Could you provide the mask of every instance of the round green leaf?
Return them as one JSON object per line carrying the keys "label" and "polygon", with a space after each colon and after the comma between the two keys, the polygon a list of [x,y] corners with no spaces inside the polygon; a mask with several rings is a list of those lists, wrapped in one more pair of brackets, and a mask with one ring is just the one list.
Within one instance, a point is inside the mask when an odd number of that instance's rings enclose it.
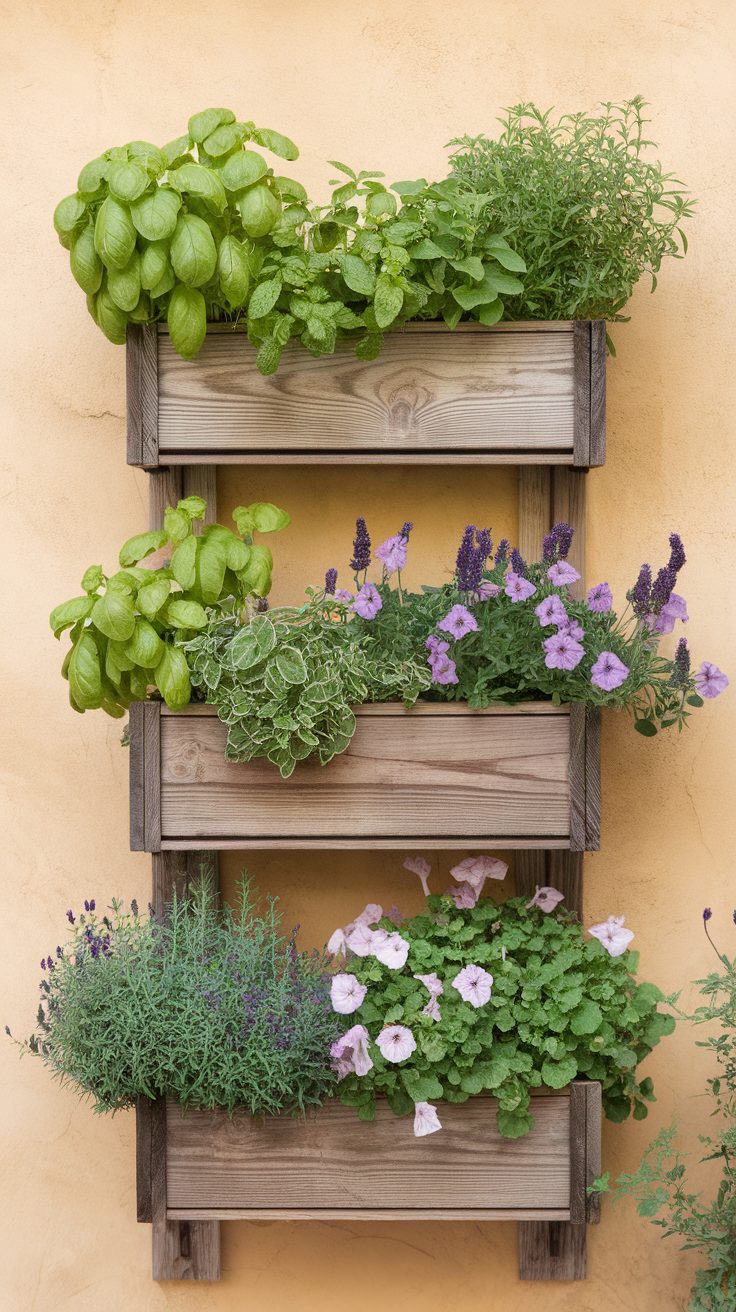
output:
{"label": "round green leaf", "polygon": [[244,229],[251,238],[256,239],[266,235],[281,216],[281,204],[265,183],[259,183],[250,188],[237,198],[236,202]]}
{"label": "round green leaf", "polygon": [[603,1014],[597,1003],[591,999],[586,999],[572,1012],[570,1019],[570,1027],[573,1034],[580,1036],[595,1033],[603,1022]]}
{"label": "round green leaf", "polygon": [[94,301],[94,316],[99,326],[107,338],[115,344],[124,344],[127,336],[127,316],[113,301],[104,282]]}
{"label": "round green leaf", "polygon": [[157,241],[146,246],[141,256],[140,273],[141,287],[147,290],[152,290],[164,277],[170,267],[168,252],[168,244],[163,241]]}
{"label": "round green leaf", "polygon": [[134,251],[128,263],[124,269],[110,269],[107,278],[107,285],[110,297],[120,310],[127,312],[134,310],[138,303],[141,291],[140,268],[140,258],[137,251]]}
{"label": "round green leaf", "polygon": [[197,555],[197,579],[204,604],[213,604],[219,600],[222,590],[227,563],[227,549],[220,537],[205,530],[200,539]]}
{"label": "round green leaf", "polygon": [[276,644],[276,634],[273,624],[266,616],[256,618],[238,632],[229,644],[228,653],[232,664],[238,669],[245,670],[253,667],[268,656]]}
{"label": "round green leaf", "polygon": [[[275,532],[284,529],[291,521],[289,513],[270,503],[254,503],[246,509],[251,513],[254,529],[259,532]],[[234,519],[237,512],[241,508],[237,508],[233,515]]]}
{"label": "round green leaf", "polygon": [[350,289],[362,295],[368,296],[373,294],[375,287],[375,277],[373,271],[359,256],[347,253],[341,260],[341,271],[345,282]]}
{"label": "round green leaf", "polygon": [[92,565],[86,570],[81,580],[81,585],[84,591],[89,594],[97,591],[105,579],[101,565]]}
{"label": "round green leaf", "polygon": [[199,287],[210,280],[216,267],[217,253],[211,230],[204,220],[193,214],[182,214],[178,219],[171,243],[171,263],[178,278],[190,288]]}
{"label": "round green leaf", "polygon": [[155,668],[155,682],[168,707],[173,710],[181,709],[190,702],[191,688],[186,658],[181,650],[166,643],[162,657]]}
{"label": "round green leaf", "polygon": [[265,547],[256,545],[251,548],[248,563],[238,576],[243,586],[250,591],[259,596],[265,596],[270,589],[273,560],[270,550]]}
{"label": "round green leaf", "polygon": [[166,533],[162,530],[157,530],[136,535],[128,539],[120,550],[119,557],[119,564],[124,568],[135,564],[163,546],[167,539]]}
{"label": "round green leaf", "polygon": [[268,165],[261,155],[256,152],[248,150],[242,150],[232,155],[224,164],[221,175],[224,186],[231,192],[240,192],[256,183],[268,173]]}
{"label": "round green leaf", "polygon": [[203,607],[197,602],[174,597],[168,603],[165,613],[165,623],[175,628],[188,629],[201,629],[207,626],[207,615]]}
{"label": "round green leaf", "polygon": [[85,198],[92,198],[98,193],[106,176],[109,165],[103,155],[84,165],[79,175],[77,184],[79,193]]}
{"label": "round green leaf", "polygon": [[547,1087],[557,1089],[562,1088],[573,1080],[577,1074],[577,1064],[574,1058],[568,1057],[558,1062],[554,1062],[548,1059],[542,1065],[541,1073],[543,1084]]}
{"label": "round green leaf", "polygon": [[291,685],[301,685],[307,680],[307,669],[301,653],[294,647],[285,646],[276,651],[275,663],[279,673],[284,681]]}
{"label": "round green leaf", "polygon": [[283,199],[304,203],[308,202],[308,194],[303,185],[295,180],[282,175],[275,175],[273,180],[279,191]]}
{"label": "round green leaf", "polygon": [[193,359],[199,352],[206,336],[206,303],[201,293],[194,288],[178,285],[173,289],[167,311],[167,323],[172,342],[178,353],[185,359]]}
{"label": "round green leaf", "polygon": [[221,240],[218,251],[217,270],[221,290],[232,308],[243,307],[248,294],[250,277],[247,254],[242,244],[235,237],[228,235]]}
{"label": "round green leaf", "polygon": [[202,142],[222,124],[235,123],[235,116],[230,110],[223,108],[209,108],[194,115],[189,119],[188,128],[190,137],[197,143]]}
{"label": "round green leaf", "polygon": [[159,576],[154,576],[151,583],[146,584],[139,590],[136,600],[137,607],[147,618],[152,619],[156,616],[170,595],[171,587],[169,579]]}
{"label": "round green leaf", "polygon": [[86,204],[78,195],[74,194],[67,197],[58,203],[54,212],[53,220],[54,226],[58,234],[68,236],[72,234],[82,222],[86,212]]}
{"label": "round green leaf", "polygon": [[126,266],[135,247],[136,237],[136,230],[128,208],[109,196],[102,204],[97,214],[94,235],[95,248],[103,264],[109,269],[121,269]]}
{"label": "round green leaf", "polygon": [[56,607],[51,613],[49,620],[54,636],[58,639],[62,632],[90,614],[95,604],[96,598],[86,595],[69,600]]}
{"label": "round green leaf", "polygon": [[72,651],[68,667],[68,676],[71,696],[78,709],[82,710],[99,708],[102,701],[102,682],[99,655],[96,642],[88,631],[84,631],[77,640]]}
{"label": "round green leaf", "polygon": [[243,130],[238,123],[228,123],[219,125],[204,141],[204,149],[210,157],[217,159],[235,149],[241,143]]}
{"label": "round green leaf", "polygon": [[192,140],[188,134],[184,134],[168,143],[162,148],[162,152],[168,167],[176,167],[184,158],[188,156],[192,146]]}
{"label": "round green leaf", "polygon": [[386,328],[394,321],[402,308],[404,297],[403,290],[393,282],[389,274],[381,274],[377,280],[374,301],[374,312],[377,324],[381,328]]}
{"label": "round green leaf", "polygon": [[93,223],[88,223],[72,240],[70,251],[70,264],[72,273],[78,284],[86,294],[92,295],[100,289],[103,273],[103,265],[95,249],[94,240],[94,227]]}
{"label": "round green leaf", "polygon": [[138,199],[149,185],[149,177],[144,166],[135,161],[116,161],[110,165],[107,177],[110,194],[122,203],[130,204]]}
{"label": "round green leaf", "polygon": [[159,241],[170,237],[176,228],[177,218],[181,205],[181,196],[177,191],[166,187],[159,187],[153,193],[144,195],[131,206],[130,211],[133,224],[139,233],[148,241]]}
{"label": "round green leaf", "polygon": [[133,635],[126,645],[124,650],[127,657],[137,665],[147,669],[155,669],[164,654],[164,645],[159,635],[147,619],[138,617],[135,622],[135,627]]}
{"label": "round green leaf", "polygon": [[91,614],[92,621],[98,630],[107,637],[115,641],[126,642],[131,638],[135,627],[135,616],[133,602],[129,594],[116,590],[108,590],[103,596],[97,599]]}
{"label": "round green leaf", "polygon": [[152,143],[140,140],[127,143],[127,153],[141,165],[149,176],[156,177],[166,170],[167,162],[164,153]]}
{"label": "round green leaf", "polygon": [[215,214],[222,214],[227,204],[227,196],[221,180],[215,171],[195,162],[185,162],[176,169],[169,172],[168,181],[177,191],[201,197]]}

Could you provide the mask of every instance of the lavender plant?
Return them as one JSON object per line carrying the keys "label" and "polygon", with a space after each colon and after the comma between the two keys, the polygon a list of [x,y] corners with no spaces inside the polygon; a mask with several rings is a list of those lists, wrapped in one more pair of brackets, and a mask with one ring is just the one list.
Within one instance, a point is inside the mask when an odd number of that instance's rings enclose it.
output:
{"label": "lavender plant", "polygon": [[305,954],[296,948],[296,930],[283,934],[275,898],[261,916],[256,913],[246,879],[241,882],[237,909],[219,906],[205,876],[184,901],[175,897],[165,919],[140,914],[134,901],[127,912],[117,900],[101,915],[91,899],[79,916],[67,911],[71,937],[43,959],[36,1029],[22,1048],[38,1055],[55,1076],[92,1100],[98,1112],[131,1106],[138,1097],[172,1096],[184,1106],[245,1108],[253,1115],[272,1115],[320,1104],[332,1091],[335,1078],[329,1067],[329,1049],[340,1027],[330,1007],[327,962],[320,953]]}
{"label": "lavender plant", "polygon": [[429,894],[430,862],[418,856],[404,862],[420,878],[427,900],[425,911],[407,921],[370,903],[351,924],[337,930],[328,944],[340,968],[331,985],[332,1005],[348,1027],[331,1049],[342,1101],[356,1108],[361,1119],[372,1119],[377,1097],[386,1097],[397,1116],[414,1114],[414,1133],[419,1136],[441,1130],[441,1102],[460,1103],[485,1092],[496,1097],[499,1132],[512,1139],[532,1129],[531,1093],[543,1086],[558,1090],[581,1076],[602,1082],[605,1113],[614,1121],[647,1116],[647,1104],[654,1099],[652,1080],[639,1078],[635,1067],[674,1026],[673,1018],[659,1009],[665,997],[654,984],[636,982],[638,954],[628,948],[634,936],[619,916],[590,928],[587,940],[580,924],[560,906],[562,895],[552,887],[538,888],[533,899],[511,898],[499,906],[492,898],[479,899],[485,880],[503,880],[507,866],[496,858],[475,855],[452,869],[453,883],[442,896]]}
{"label": "lavender plant", "polygon": [[594,1191],[611,1193],[614,1198],[629,1197],[636,1200],[638,1214],[660,1229],[663,1238],[678,1238],[683,1249],[698,1250],[706,1263],[697,1271],[688,1306],[690,1312],[731,1312],[736,1304],[736,961],[717,949],[709,933],[710,909],[703,911],[704,930],[719,962],[717,969],[696,982],[705,1002],[688,1018],[695,1026],[708,1025],[712,1031],[696,1044],[714,1054],[718,1070],[707,1082],[714,1128],[710,1133],[699,1135],[701,1161],[720,1163],[721,1179],[711,1195],[694,1189],[690,1183],[687,1156],[680,1151],[676,1126],[663,1129],[648,1147],[637,1171],[620,1175],[613,1186],[608,1172],[593,1184]]}

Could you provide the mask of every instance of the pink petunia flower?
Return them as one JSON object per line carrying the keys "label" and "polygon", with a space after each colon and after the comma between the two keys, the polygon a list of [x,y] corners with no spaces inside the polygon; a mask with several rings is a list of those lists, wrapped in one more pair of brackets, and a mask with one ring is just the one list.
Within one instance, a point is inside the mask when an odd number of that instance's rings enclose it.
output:
{"label": "pink petunia flower", "polygon": [[566,586],[579,580],[581,576],[577,570],[565,560],[560,560],[549,567],[545,576],[556,586]]}
{"label": "pink petunia flower", "polygon": [[618,957],[624,953],[634,936],[633,932],[624,928],[624,916],[618,917],[610,916],[608,920],[590,928],[588,932],[597,939],[612,957]]}
{"label": "pink petunia flower", "polygon": [[431,864],[423,857],[418,855],[413,857],[407,857],[403,863],[404,868],[413,873],[419,878],[425,898],[430,896],[430,890],[428,882],[429,876],[431,872]]}
{"label": "pink petunia flower", "polygon": [[357,1010],[362,1004],[367,992],[367,986],[361,984],[353,974],[347,973],[342,973],[334,976],[331,983],[330,993],[333,1010],[340,1014],[349,1014]]}
{"label": "pink petunia flower", "polygon": [[476,1009],[488,1003],[490,999],[493,980],[493,976],[478,965],[470,964],[461,970],[452,982],[453,987],[459,992],[462,998]]}
{"label": "pink petunia flower", "polygon": [[559,669],[570,671],[576,668],[584,656],[584,648],[564,630],[547,638],[543,644],[545,655],[545,666],[550,669]]}
{"label": "pink petunia flower", "polygon": [[546,913],[552,912],[559,903],[564,900],[564,894],[553,887],[549,886],[536,886],[536,890],[534,896],[526,905],[527,909],[536,907]]}
{"label": "pink petunia flower", "polygon": [[557,594],[551,594],[542,600],[535,608],[535,613],[542,627],[553,625],[560,627],[565,626],[569,619],[566,609],[560,598]]}
{"label": "pink petunia flower", "polygon": [[346,933],[346,942],[349,949],[353,954],[359,957],[366,957],[373,954],[375,935],[376,931],[364,922],[354,922]]}
{"label": "pink petunia flower", "polygon": [[444,986],[435,972],[427,974],[415,973],[413,977],[424,985],[429,992],[431,997],[435,998],[441,996],[444,992]]}
{"label": "pink petunia flower", "polygon": [[518,575],[513,571],[509,571],[506,575],[505,587],[504,591],[514,604],[525,601],[535,594],[537,590],[535,586],[527,579],[522,576]]}
{"label": "pink petunia flower", "polygon": [[373,955],[382,964],[392,969],[400,969],[405,965],[409,950],[409,943],[397,931],[386,935],[385,940],[374,947]]}
{"label": "pink petunia flower", "polygon": [[588,592],[586,601],[588,609],[592,612],[603,613],[610,611],[613,603],[613,598],[611,589],[607,582],[603,582],[591,588]]}
{"label": "pink petunia flower", "polygon": [[479,899],[479,891],[470,884],[463,882],[456,886],[448,888],[445,892],[445,896],[451,898],[454,904],[457,909],[469,909],[474,907],[477,903]]}
{"label": "pink petunia flower", "polygon": [[335,599],[343,602],[348,603],[353,601],[353,593],[343,588],[339,588],[334,592]]}
{"label": "pink petunia flower", "polygon": [[372,1069],[374,1064],[368,1052],[369,1033],[365,1026],[358,1024],[349,1030],[331,1046],[332,1065],[339,1078],[343,1079],[349,1074],[354,1073],[359,1076],[365,1075]]}
{"label": "pink petunia flower", "polygon": [[450,872],[454,879],[461,883],[469,883],[479,894],[482,889],[486,879],[504,880],[508,870],[508,865],[499,859],[483,855],[467,857],[456,866],[452,868]]}
{"label": "pink petunia flower", "polygon": [[600,653],[591,670],[591,684],[605,691],[611,691],[622,685],[630,673],[629,668],[612,652],[605,651]]}
{"label": "pink petunia flower", "polygon": [[415,1104],[414,1137],[422,1137],[441,1130],[442,1126],[435,1107],[427,1102],[420,1102]]}
{"label": "pink petunia flower", "polygon": [[407,539],[397,534],[391,537],[374,550],[376,557],[382,561],[388,574],[405,568],[407,559]]}
{"label": "pink petunia flower", "polygon": [[471,612],[464,606],[458,602],[438,624],[437,627],[444,632],[448,633],[458,641],[469,633],[478,629],[478,624]]}
{"label": "pink petunia flower", "polygon": [[702,697],[710,699],[717,697],[729,686],[729,679],[719,668],[712,663],[706,661],[701,664],[700,670],[694,675],[694,684],[697,691]]}
{"label": "pink petunia flower", "polygon": [[459,679],[457,675],[457,670],[455,662],[447,656],[441,656],[436,659],[430,659],[430,666],[432,673],[432,682],[439,685],[459,684]]}
{"label": "pink petunia flower", "polygon": [[422,1014],[437,1022],[441,1021],[441,1009],[439,1001],[436,997],[431,997],[427,1004],[423,1007]]}
{"label": "pink petunia flower", "polygon": [[332,956],[336,957],[342,955],[347,956],[347,941],[345,929],[338,928],[333,933],[327,943],[327,950]]}
{"label": "pink petunia flower", "polygon": [[385,1060],[394,1063],[398,1063],[405,1060],[412,1055],[416,1048],[416,1041],[409,1027],[397,1024],[392,1024],[384,1028],[376,1038],[376,1044],[379,1048]]}
{"label": "pink petunia flower", "polygon": [[378,923],[383,915],[383,910],[380,905],[371,903],[366,905],[363,911],[355,918],[354,925],[363,924],[370,926]]}
{"label": "pink petunia flower", "polygon": [[501,590],[501,586],[488,580],[483,580],[480,584],[475,594],[479,602],[485,601],[493,598],[499,595]]}
{"label": "pink petunia flower", "polygon": [[363,618],[369,621],[373,619],[382,608],[382,600],[375,585],[371,583],[365,583],[360,589],[353,602],[352,609]]}

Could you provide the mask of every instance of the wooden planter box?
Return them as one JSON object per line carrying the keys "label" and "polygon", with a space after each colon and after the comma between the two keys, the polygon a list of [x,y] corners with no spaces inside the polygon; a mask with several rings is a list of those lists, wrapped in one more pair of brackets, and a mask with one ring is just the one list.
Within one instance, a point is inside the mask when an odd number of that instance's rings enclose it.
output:
{"label": "wooden planter box", "polygon": [[349,749],[326,766],[305,761],[287,781],[268,762],[235,763],[225,760],[226,729],[211,706],[193,705],[175,714],[156,701],[131,705],[131,850],[254,848],[394,848],[407,844],[438,848],[563,848],[575,851],[598,849],[599,841],[599,717],[591,708],[534,703],[472,712],[464,705],[420,703],[408,713],[398,704],[365,705],[357,709],[358,728]]}
{"label": "wooden planter box", "polygon": [[141,1103],[138,1116],[138,1217],[148,1221],[158,1211],[152,1194],[152,1154],[157,1144],[165,1143],[165,1212],[167,1221],[214,1221],[224,1219],[422,1220],[445,1219],[583,1222],[592,1218],[585,1187],[600,1173],[601,1085],[580,1081],[558,1092],[541,1092],[533,1097],[534,1130],[521,1140],[505,1140],[496,1129],[494,1099],[480,1096],[460,1105],[442,1104],[439,1109],[443,1131],[415,1140],[410,1118],[397,1118],[385,1104],[378,1106],[375,1122],[360,1122],[354,1109],[333,1102],[305,1118],[280,1117],[255,1122],[246,1113],[190,1110],[183,1114],[174,1102]]}
{"label": "wooden planter box", "polygon": [[297,342],[287,346],[277,373],[265,379],[256,369],[255,353],[241,326],[212,324],[196,360],[185,362],[175,352],[164,325],[131,326],[127,346],[128,410],[128,462],[150,469],[169,464],[243,462],[379,462],[421,460],[427,463],[555,463],[585,467],[603,464],[605,437],[605,325],[603,321],[506,322],[491,328],[465,323],[451,333],[443,324],[412,324],[388,334],[378,359],[362,363],[344,342],[332,356],[313,359]]}

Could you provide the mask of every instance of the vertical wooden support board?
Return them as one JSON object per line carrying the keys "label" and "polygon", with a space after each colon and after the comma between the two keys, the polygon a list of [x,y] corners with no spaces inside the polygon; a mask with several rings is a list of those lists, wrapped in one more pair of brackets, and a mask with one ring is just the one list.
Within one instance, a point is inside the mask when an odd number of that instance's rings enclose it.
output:
{"label": "vertical wooden support board", "polygon": [[159,852],[161,844],[161,799],[160,786],[161,764],[160,712],[158,702],[132,702],[129,713],[131,734],[130,771],[130,847],[132,851]]}
{"label": "vertical wooden support board", "polygon": [[574,381],[573,444],[574,465],[578,467],[601,466],[605,460],[605,401],[606,339],[605,320],[575,321],[573,331]]}
{"label": "vertical wooden support board", "polygon": [[158,332],[155,324],[128,325],[126,361],[127,425],[127,459],[129,464],[150,468],[157,468],[159,460],[158,404]]}

